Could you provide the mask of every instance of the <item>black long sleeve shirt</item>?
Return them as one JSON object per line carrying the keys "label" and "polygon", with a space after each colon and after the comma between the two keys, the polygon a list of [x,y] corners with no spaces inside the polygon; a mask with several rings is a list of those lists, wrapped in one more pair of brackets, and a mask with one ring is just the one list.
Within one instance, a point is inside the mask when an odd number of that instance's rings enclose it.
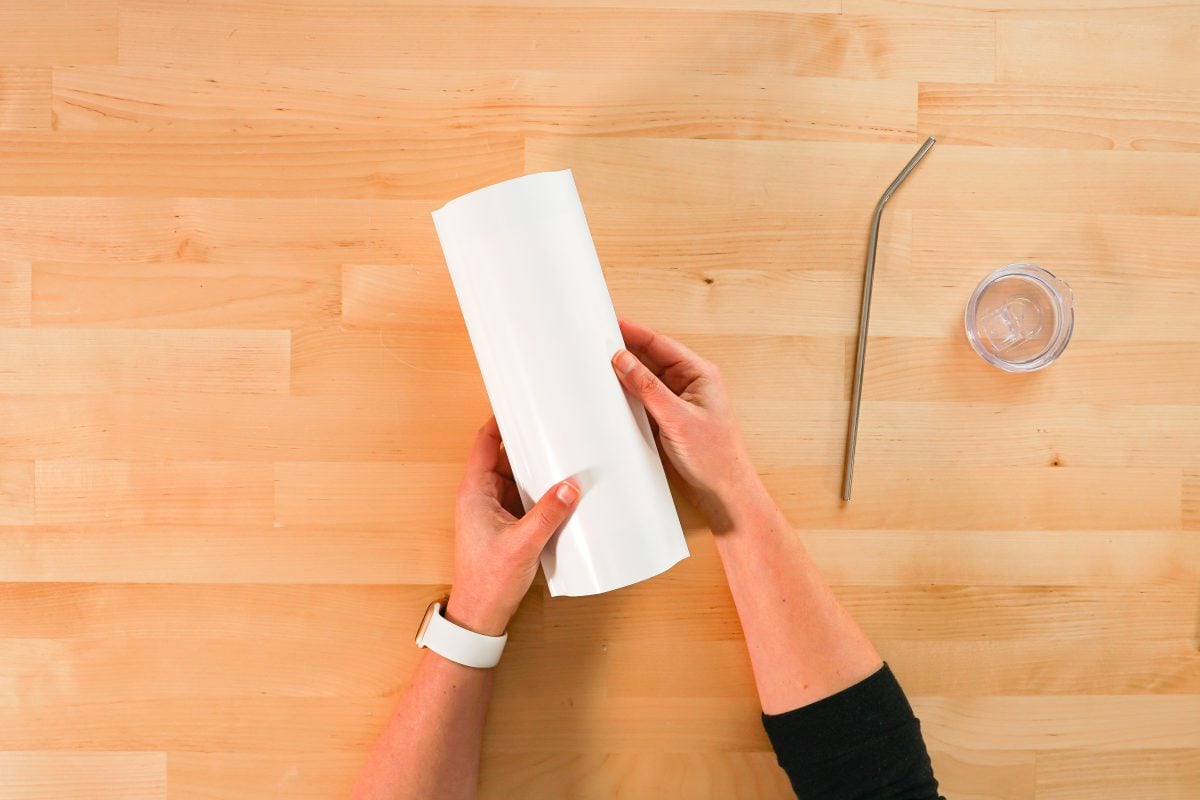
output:
{"label": "black long sleeve shirt", "polygon": [[879,671],[846,690],[806,706],[775,715],[763,715],[763,723],[781,766],[786,772],[799,800],[942,800],[919,725],[905,694],[886,663]]}

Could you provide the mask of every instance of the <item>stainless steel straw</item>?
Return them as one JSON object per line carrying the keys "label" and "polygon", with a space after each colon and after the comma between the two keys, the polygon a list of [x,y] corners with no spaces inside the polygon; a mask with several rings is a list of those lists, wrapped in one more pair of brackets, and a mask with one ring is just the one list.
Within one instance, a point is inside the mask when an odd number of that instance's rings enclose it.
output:
{"label": "stainless steel straw", "polygon": [[882,214],[885,206],[893,194],[937,141],[930,136],[880,197],[875,209],[870,231],[864,279],[856,360],[845,459],[842,497],[846,502],[851,499],[855,455],[868,331],[870,307],[877,241]]}

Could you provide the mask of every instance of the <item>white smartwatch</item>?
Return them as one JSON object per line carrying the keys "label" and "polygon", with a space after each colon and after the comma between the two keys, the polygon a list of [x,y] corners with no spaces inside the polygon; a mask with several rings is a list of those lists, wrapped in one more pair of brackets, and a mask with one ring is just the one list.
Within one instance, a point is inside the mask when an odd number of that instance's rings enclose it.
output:
{"label": "white smartwatch", "polygon": [[507,632],[500,636],[490,636],[467,630],[446,619],[442,614],[449,598],[444,598],[430,604],[426,610],[415,638],[416,645],[420,648],[427,648],[450,660],[463,665],[478,668],[493,668],[499,661],[507,640]]}

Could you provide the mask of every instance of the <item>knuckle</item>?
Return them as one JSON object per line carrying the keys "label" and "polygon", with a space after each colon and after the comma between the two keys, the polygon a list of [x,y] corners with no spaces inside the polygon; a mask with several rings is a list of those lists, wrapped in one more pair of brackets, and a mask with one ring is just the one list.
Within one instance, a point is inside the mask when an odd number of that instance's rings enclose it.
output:
{"label": "knuckle", "polygon": [[635,387],[638,393],[642,395],[649,395],[656,391],[658,382],[655,376],[647,370],[639,373],[635,378]]}
{"label": "knuckle", "polygon": [[541,547],[541,540],[536,537],[527,535],[522,537],[512,545],[509,556],[511,567],[515,570],[521,565],[536,557],[540,553]]}
{"label": "knuckle", "polygon": [[[525,549],[525,537],[519,535],[506,538],[506,544],[501,548],[499,548],[498,559],[498,563],[505,571],[509,571],[522,561],[522,557]],[[514,531],[514,533],[519,533],[519,531]]]}
{"label": "knuckle", "polygon": [[555,499],[546,498],[534,506],[523,521],[522,527],[529,531],[544,531],[556,529],[562,518],[559,502]]}
{"label": "knuckle", "polygon": [[680,438],[691,439],[702,435],[695,409],[689,406],[681,408],[681,413],[674,416],[671,421],[671,433]]}
{"label": "knuckle", "polygon": [[689,439],[692,434],[692,426],[691,422],[686,415],[678,415],[672,417],[663,429],[671,439]]}
{"label": "knuckle", "polygon": [[555,509],[550,507],[544,507],[539,509],[536,515],[536,522],[539,528],[544,529],[552,529],[558,526],[559,519],[559,515]]}

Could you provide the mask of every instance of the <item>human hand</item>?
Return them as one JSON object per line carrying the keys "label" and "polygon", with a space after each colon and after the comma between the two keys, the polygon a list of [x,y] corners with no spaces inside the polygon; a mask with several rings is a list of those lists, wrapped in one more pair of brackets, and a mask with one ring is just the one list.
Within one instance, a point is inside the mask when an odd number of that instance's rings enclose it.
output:
{"label": "human hand", "polygon": [[730,499],[761,485],[752,465],[733,412],[727,389],[717,367],[677,341],[636,323],[620,319],[620,327],[628,350],[619,350],[613,357],[613,365],[621,382],[644,406],[658,427],[658,438],[669,463],[685,483],[692,500],[708,517],[715,530],[726,524]]}
{"label": "human hand", "polygon": [[502,634],[530,586],[537,569],[541,552],[550,538],[568,518],[580,495],[579,488],[568,480],[551,487],[528,513],[524,514],[507,455],[502,449],[499,429],[493,416],[479,431],[467,462],[466,472],[457,492],[455,555],[452,589],[445,613],[446,619],[475,632],[493,636]]}

